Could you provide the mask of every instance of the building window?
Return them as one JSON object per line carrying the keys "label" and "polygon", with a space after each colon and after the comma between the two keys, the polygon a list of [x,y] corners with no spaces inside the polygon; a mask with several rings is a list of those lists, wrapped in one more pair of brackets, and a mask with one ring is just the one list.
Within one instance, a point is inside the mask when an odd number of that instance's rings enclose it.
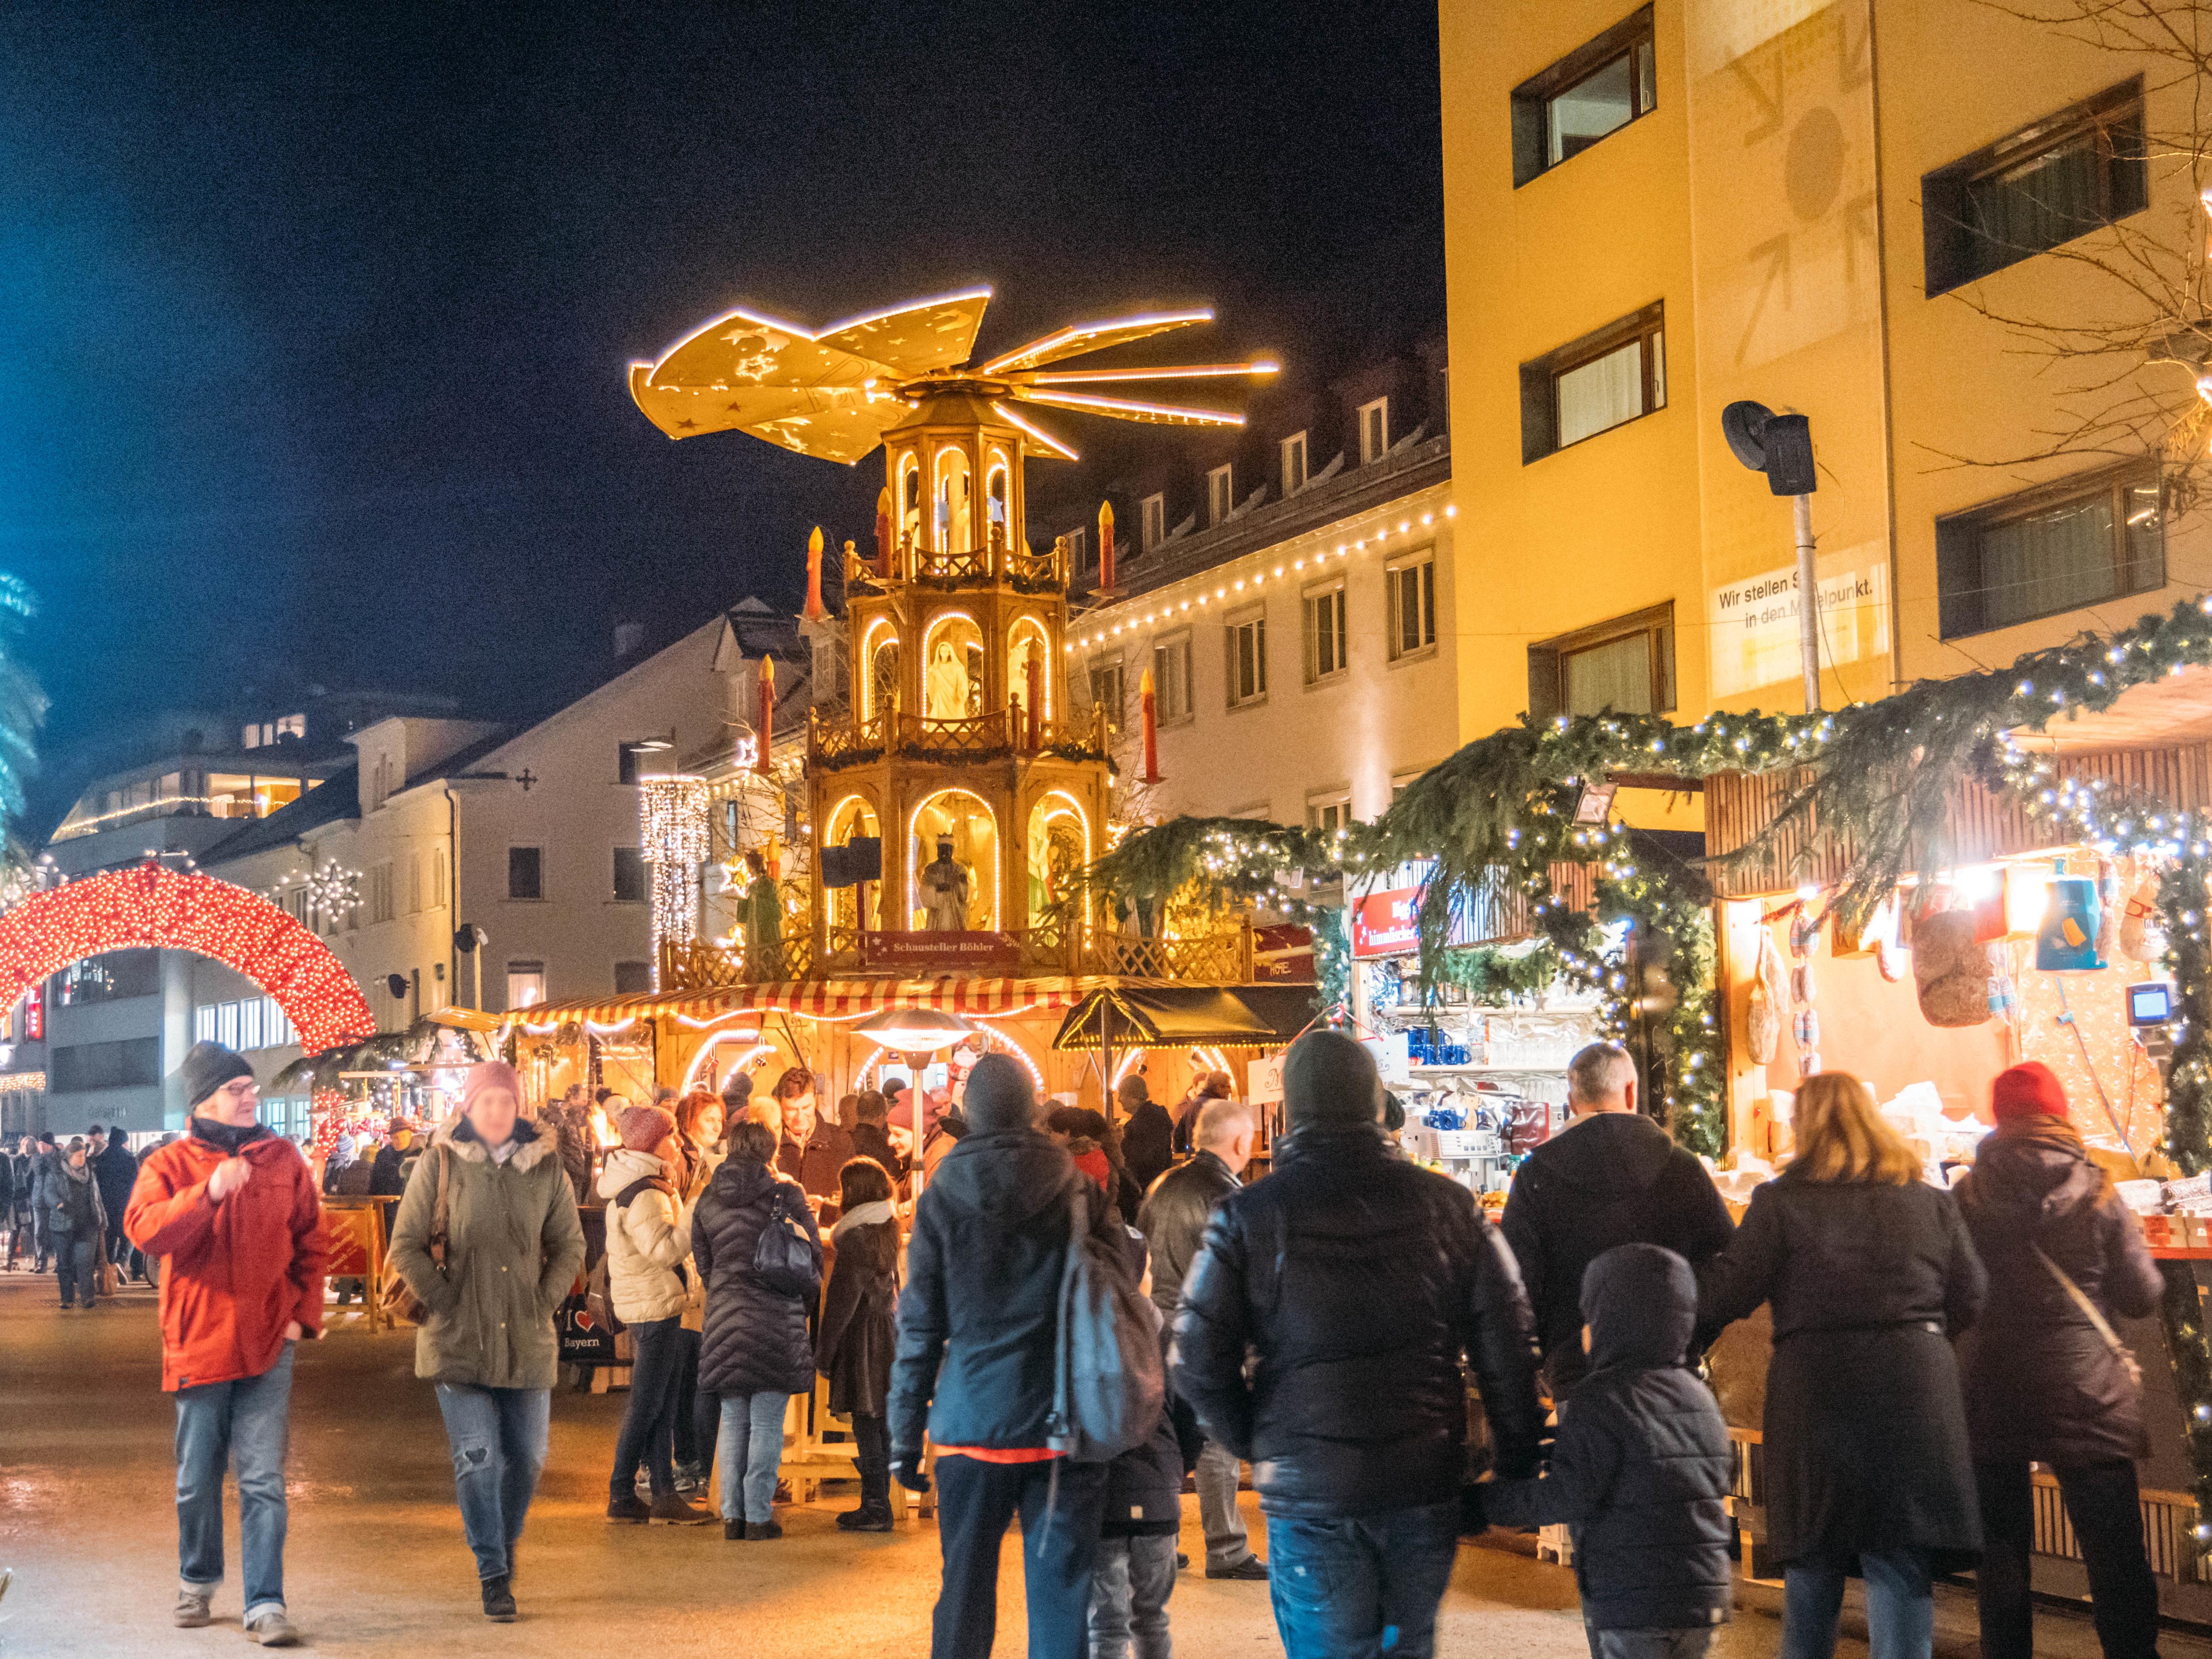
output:
{"label": "building window", "polygon": [[2160,587],[2166,582],[2160,485],[2154,463],[2135,463],[2006,498],[1936,522],[1940,630],[1946,640],[1992,629]]}
{"label": "building window", "polygon": [[507,1008],[512,1010],[542,1005],[547,999],[545,968],[544,962],[510,960],[507,971]]}
{"label": "building window", "polygon": [[1066,538],[1072,568],[1079,573],[1093,568],[1087,529],[1079,528],[1069,532]]}
{"label": "building window", "polygon": [[388,922],[395,918],[393,864],[387,860],[372,866],[369,872],[370,916],[372,922]]}
{"label": "building window", "polygon": [[1308,480],[1308,434],[1302,431],[1280,442],[1280,463],[1281,495],[1286,499],[1302,489]]}
{"label": "building window", "polygon": [[508,854],[507,890],[509,900],[541,900],[544,896],[542,877],[542,849],[535,847],[510,847]]}
{"label": "building window", "polygon": [[1923,178],[1925,289],[1931,298],[2147,208],[2148,186],[2142,83],[2139,76]]}
{"label": "building window", "polygon": [[432,908],[443,908],[447,902],[447,863],[446,852],[442,848],[431,853],[432,886]]}
{"label": "building window", "polygon": [[1224,465],[1209,471],[1206,476],[1208,522],[1209,527],[1226,523],[1234,510],[1232,466]]}
{"label": "building window", "polygon": [[421,854],[411,853],[408,862],[407,909],[410,914],[419,913],[422,908],[422,890]]}
{"label": "building window", "polygon": [[264,998],[263,1002],[262,1029],[263,1046],[276,1047],[294,1045],[297,1039],[296,1030],[279,1004],[272,998]]}
{"label": "building window", "polygon": [[1341,789],[1310,795],[1307,801],[1306,822],[1308,829],[1332,831],[1348,828],[1352,822],[1349,791]]}
{"label": "building window", "polygon": [[1656,107],[1656,60],[1652,9],[1647,6],[1514,89],[1511,94],[1514,185],[1522,186]]}
{"label": "building window", "polygon": [[1425,550],[1385,568],[1386,600],[1390,656],[1394,660],[1429,649],[1437,642],[1434,550]]}
{"label": "building window", "polygon": [[1156,493],[1143,498],[1139,505],[1139,551],[1148,552],[1163,544],[1166,539],[1164,494]]}
{"label": "building window", "polygon": [[154,1085],[161,1082],[159,1037],[144,1037],[55,1048],[51,1053],[49,1089],[57,1094],[105,1089]]}
{"label": "building window", "polygon": [[1559,714],[1662,714],[1674,708],[1674,623],[1672,602],[1529,647],[1528,654],[1529,696],[1531,715],[1540,720]]}
{"label": "building window", "polygon": [[116,1001],[158,994],[161,989],[159,952],[150,948],[110,952],[80,959],[56,975],[55,997],[57,1006],[67,1006]]}
{"label": "building window", "polygon": [[1155,642],[1152,651],[1152,671],[1154,681],[1156,720],[1163,724],[1191,717],[1194,712],[1192,693],[1192,645],[1190,634],[1187,631]]}
{"label": "building window", "polygon": [[1094,659],[1090,665],[1088,678],[1093,707],[1105,709],[1109,731],[1118,732],[1123,723],[1125,710],[1124,693],[1125,684],[1124,665],[1119,658]]}
{"label": "building window", "polygon": [[1313,685],[1343,673],[1346,665],[1346,626],[1345,587],[1342,581],[1304,594],[1302,600],[1305,684]]}
{"label": "building window", "polygon": [[193,1038],[195,1042],[211,1042],[218,1040],[217,1022],[218,1009],[216,1005],[198,1005],[194,1010]]}
{"label": "building window", "polygon": [[618,846],[612,848],[612,897],[617,902],[645,902],[648,897],[647,873],[641,848]]}
{"label": "building window", "polygon": [[1228,623],[1226,630],[1227,702],[1231,708],[1265,701],[1267,692],[1266,626],[1264,612],[1255,612]]}
{"label": "building window", "polygon": [[1524,465],[1665,406],[1663,304],[1658,302],[1521,367]]}
{"label": "building window", "polygon": [[1380,460],[1387,454],[1389,447],[1389,423],[1388,398],[1376,399],[1359,407],[1357,412],[1361,465],[1371,465]]}
{"label": "building window", "polygon": [[242,1051],[256,1050],[264,1046],[263,1026],[265,999],[255,998],[243,1000],[239,1005],[239,1048]]}
{"label": "building window", "polygon": [[617,995],[629,995],[650,993],[653,989],[651,963],[641,960],[625,960],[614,963],[614,989]]}

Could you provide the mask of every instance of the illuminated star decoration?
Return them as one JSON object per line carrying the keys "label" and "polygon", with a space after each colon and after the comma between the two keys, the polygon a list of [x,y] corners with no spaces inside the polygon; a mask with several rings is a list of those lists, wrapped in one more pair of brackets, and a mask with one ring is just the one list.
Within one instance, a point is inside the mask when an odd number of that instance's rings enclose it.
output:
{"label": "illuminated star decoration", "polygon": [[672,438],[734,428],[799,453],[850,464],[862,459],[926,398],[944,393],[978,397],[1036,442],[1040,453],[1074,460],[1076,452],[1009,407],[1024,403],[1153,424],[1240,427],[1244,418],[1234,411],[1108,396],[1083,386],[1272,375],[1279,366],[1268,362],[1048,371],[1045,366],[1212,319],[1210,308],[1164,312],[1069,326],[976,366],[968,363],[991,289],[975,289],[867,313],[817,331],[744,308],[734,309],[701,326],[652,362],[634,362],[629,370],[632,395],[647,418]]}

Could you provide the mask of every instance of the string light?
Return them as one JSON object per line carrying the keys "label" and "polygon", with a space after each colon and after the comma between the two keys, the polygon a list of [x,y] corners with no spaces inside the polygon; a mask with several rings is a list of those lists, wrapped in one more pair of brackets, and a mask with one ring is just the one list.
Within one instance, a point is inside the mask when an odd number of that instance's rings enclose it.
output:
{"label": "string light", "polygon": [[663,940],[687,946],[697,939],[700,866],[711,853],[710,790],[705,779],[686,775],[661,775],[639,779],[641,855],[651,867],[651,931],[653,988],[658,991]]}

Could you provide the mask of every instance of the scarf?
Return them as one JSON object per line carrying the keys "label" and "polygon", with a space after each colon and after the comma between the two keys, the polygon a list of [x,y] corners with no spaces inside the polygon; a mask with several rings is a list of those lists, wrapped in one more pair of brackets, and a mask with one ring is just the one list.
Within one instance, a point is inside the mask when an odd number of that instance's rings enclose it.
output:
{"label": "scarf", "polygon": [[194,1115],[191,1120],[191,1132],[195,1138],[228,1156],[238,1156],[246,1146],[269,1133],[264,1127],[257,1122],[242,1127],[224,1124],[203,1115]]}
{"label": "scarf", "polygon": [[833,1245],[848,1231],[860,1226],[878,1224],[893,1221],[896,1216],[896,1206],[889,1200],[872,1200],[843,1213],[830,1229]]}
{"label": "scarf", "polygon": [[88,1160],[87,1167],[80,1169],[70,1164],[65,1160],[62,1166],[64,1173],[73,1182],[82,1184],[88,1182],[92,1177]]}

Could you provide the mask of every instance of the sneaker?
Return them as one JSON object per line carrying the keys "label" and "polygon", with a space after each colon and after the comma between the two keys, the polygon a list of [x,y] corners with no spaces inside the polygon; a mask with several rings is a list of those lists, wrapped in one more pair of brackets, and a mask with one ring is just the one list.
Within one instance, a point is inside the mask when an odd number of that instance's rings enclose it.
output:
{"label": "sneaker", "polygon": [[746,1536],[746,1523],[741,1520],[725,1520],[723,1523],[723,1535],[726,1541],[743,1541]]}
{"label": "sneaker", "polygon": [[513,1623],[517,1617],[517,1607],[508,1577],[502,1577],[481,1580],[483,1611],[486,1618],[495,1622]]}
{"label": "sneaker", "polygon": [[1248,1556],[1244,1560],[1231,1566],[1218,1568],[1210,1565],[1206,1569],[1205,1577],[1208,1579],[1220,1579],[1263,1582],[1268,1580],[1270,1574],[1266,1562],[1256,1556]]}
{"label": "sneaker", "polygon": [[210,1601],[212,1590],[180,1588],[173,1608],[173,1625],[180,1628],[199,1628],[211,1624]]}
{"label": "sneaker", "polygon": [[632,1493],[611,1496],[605,1516],[610,1522],[642,1525],[653,1519],[653,1511],[649,1505]]}
{"label": "sneaker", "polygon": [[708,1484],[708,1476],[696,1463],[678,1463],[674,1468],[674,1485],[678,1492],[688,1492],[706,1487]]}
{"label": "sneaker", "polygon": [[653,1499],[647,1508],[647,1518],[654,1524],[684,1525],[702,1525],[709,1523],[714,1517],[708,1510],[693,1505],[678,1494],[672,1493]]}
{"label": "sneaker", "polygon": [[835,1522],[841,1530],[859,1532],[887,1532],[893,1529],[894,1521],[892,1513],[887,1505],[879,1507],[863,1504],[859,1509],[839,1514]]}
{"label": "sneaker", "polygon": [[784,1535],[784,1530],[780,1523],[772,1520],[767,1522],[746,1522],[744,1537],[749,1540],[775,1540]]}
{"label": "sneaker", "polygon": [[246,1624],[245,1632],[248,1639],[260,1645],[270,1647],[288,1647],[296,1645],[300,1638],[299,1632],[282,1610],[270,1610],[263,1613]]}

